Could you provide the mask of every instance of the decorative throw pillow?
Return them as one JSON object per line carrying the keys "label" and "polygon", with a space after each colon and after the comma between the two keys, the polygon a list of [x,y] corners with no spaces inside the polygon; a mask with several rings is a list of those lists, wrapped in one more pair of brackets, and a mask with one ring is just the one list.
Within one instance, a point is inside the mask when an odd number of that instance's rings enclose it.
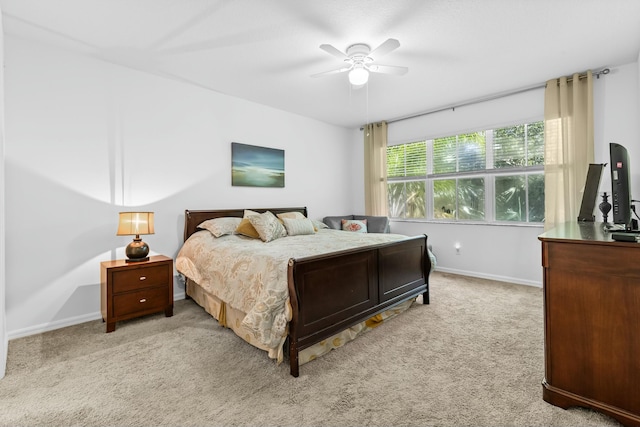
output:
{"label": "decorative throw pillow", "polygon": [[242,219],[237,217],[219,217],[221,218],[216,218],[205,221],[198,225],[198,228],[205,229],[209,231],[216,237],[220,237],[224,235],[233,234],[239,226]]}
{"label": "decorative throw pillow", "polygon": [[293,211],[291,212],[286,212],[277,214],[277,217],[282,220],[286,218],[293,219],[305,219],[306,217],[301,212]]}
{"label": "decorative throw pillow", "polygon": [[258,231],[254,227],[249,220],[249,216],[255,216],[260,215],[259,213],[251,210],[244,210],[243,217],[236,230],[236,233],[241,234],[248,237],[255,238],[260,238]]}
{"label": "decorative throw pillow", "polygon": [[298,219],[283,218],[284,226],[288,236],[314,234],[316,230],[315,229],[312,221],[306,218]]}
{"label": "decorative throw pillow", "polygon": [[259,234],[255,228],[251,223],[248,218],[243,218],[240,223],[236,229],[236,233],[243,235],[247,237],[256,238],[260,238]]}
{"label": "decorative throw pillow", "polygon": [[284,227],[275,215],[269,211],[266,211],[265,213],[257,215],[249,215],[248,220],[258,233],[261,240],[268,242],[279,238],[286,237],[287,233]]}
{"label": "decorative throw pillow", "polygon": [[354,215],[354,220],[360,220],[367,219],[367,233],[390,233],[389,218],[386,216],[366,216]]}
{"label": "decorative throw pillow", "polygon": [[328,216],[323,218],[323,223],[325,223],[328,227],[332,229],[340,230],[342,229],[342,225],[341,225],[343,220],[350,220],[354,219],[352,215],[345,215],[343,216]]}
{"label": "decorative throw pillow", "polygon": [[341,222],[342,226],[342,230],[355,232],[362,233],[367,233],[367,219],[359,220],[349,220],[343,219]]}

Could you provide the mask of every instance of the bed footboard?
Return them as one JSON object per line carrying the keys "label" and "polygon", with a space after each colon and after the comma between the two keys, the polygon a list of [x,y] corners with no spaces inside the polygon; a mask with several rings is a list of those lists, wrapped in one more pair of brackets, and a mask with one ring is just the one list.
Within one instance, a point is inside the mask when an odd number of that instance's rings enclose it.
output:
{"label": "bed footboard", "polygon": [[423,303],[429,304],[428,276],[431,268],[426,234],[399,241],[316,256],[290,260],[288,268],[288,287],[293,314],[289,327],[289,343],[290,373],[296,378],[299,374],[298,355],[300,351],[398,304],[423,293]]}

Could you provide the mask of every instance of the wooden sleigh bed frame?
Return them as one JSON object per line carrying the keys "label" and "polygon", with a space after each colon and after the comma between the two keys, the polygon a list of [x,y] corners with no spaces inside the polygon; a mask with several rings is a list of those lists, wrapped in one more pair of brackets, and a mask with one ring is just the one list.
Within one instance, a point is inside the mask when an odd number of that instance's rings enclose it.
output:
{"label": "wooden sleigh bed frame", "polygon": [[[290,259],[288,265],[288,285],[290,302],[293,312],[287,339],[291,376],[299,377],[299,352],[396,305],[422,294],[424,304],[429,304],[429,274],[431,267],[426,234],[403,240],[309,257]],[[185,210],[184,240],[199,230],[198,225],[209,219],[221,217],[243,217],[244,209],[226,210]],[[250,209],[257,212],[270,211],[274,214],[296,211],[308,216],[306,207],[289,208]]]}

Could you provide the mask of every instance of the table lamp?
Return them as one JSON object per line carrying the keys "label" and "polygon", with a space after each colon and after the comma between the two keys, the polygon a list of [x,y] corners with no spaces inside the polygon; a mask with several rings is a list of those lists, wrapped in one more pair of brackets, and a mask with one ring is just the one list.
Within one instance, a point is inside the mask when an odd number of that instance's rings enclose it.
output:
{"label": "table lamp", "polygon": [[119,212],[119,223],[117,235],[135,235],[134,239],[126,248],[125,252],[127,256],[126,262],[140,262],[148,260],[149,246],[141,240],[140,235],[147,234],[154,234],[154,212]]}

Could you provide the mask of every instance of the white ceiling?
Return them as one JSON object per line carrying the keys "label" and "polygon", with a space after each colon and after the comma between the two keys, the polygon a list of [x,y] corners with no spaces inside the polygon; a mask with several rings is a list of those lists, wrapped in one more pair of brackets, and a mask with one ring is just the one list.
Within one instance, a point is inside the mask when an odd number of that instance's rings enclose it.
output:
{"label": "white ceiling", "polygon": [[[340,126],[357,127],[368,122],[394,119],[467,101],[542,84],[548,79],[590,69],[594,70],[637,61],[640,48],[640,0],[235,0],[1,0],[4,33],[48,43],[128,67],[175,79]],[[341,61],[318,48],[320,44],[331,44],[343,51],[353,43],[365,43],[374,48],[389,38],[399,39],[400,47],[380,60],[381,64],[408,66],[410,71],[403,76],[373,74],[366,88],[351,90],[345,73],[313,79],[310,75],[340,67]]]}

